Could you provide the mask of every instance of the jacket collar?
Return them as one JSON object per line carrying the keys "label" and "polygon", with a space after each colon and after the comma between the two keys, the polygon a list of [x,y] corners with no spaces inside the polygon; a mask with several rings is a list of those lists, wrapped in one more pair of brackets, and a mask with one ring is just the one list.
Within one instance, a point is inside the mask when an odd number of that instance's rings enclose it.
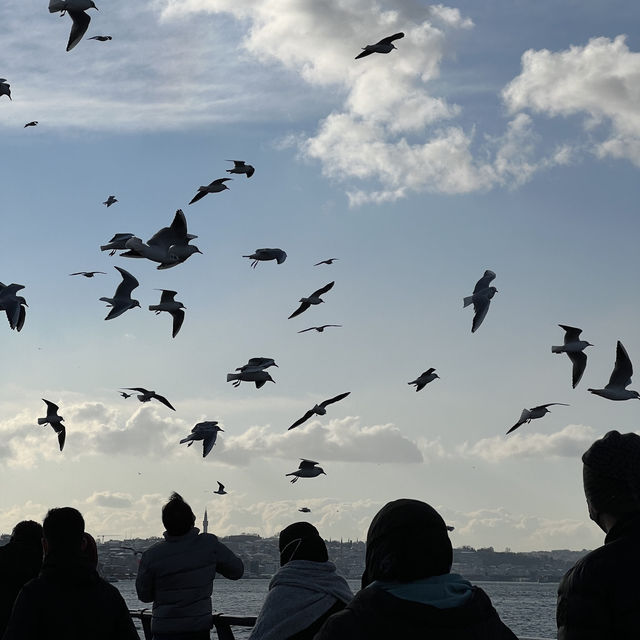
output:
{"label": "jacket collar", "polygon": [[634,536],[640,536],[640,512],[636,512],[631,514],[625,514],[611,529],[607,534],[605,538],[605,544],[608,544],[620,538]]}

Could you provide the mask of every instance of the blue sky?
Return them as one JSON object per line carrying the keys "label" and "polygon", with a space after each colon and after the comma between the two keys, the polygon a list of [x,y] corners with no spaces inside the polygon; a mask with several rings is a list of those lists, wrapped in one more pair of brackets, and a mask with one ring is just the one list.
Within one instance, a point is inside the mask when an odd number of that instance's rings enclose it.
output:
{"label": "blue sky", "polygon": [[[385,501],[403,496],[425,499],[455,525],[454,544],[535,549],[594,547],[602,535],[588,519],[581,486],[580,454],[611,427],[625,432],[639,428],[636,402],[611,403],[586,392],[607,383],[619,338],[638,363],[637,181],[640,164],[640,63],[637,8],[627,2],[460,3],[450,6],[408,2],[338,2],[192,0],[99,3],[86,36],[112,34],[112,42],[83,41],[65,53],[70,23],[32,0],[0,10],[8,34],[0,43],[0,73],[11,85],[13,101],[1,96],[3,250],[0,254],[0,281],[24,284],[28,316],[21,334],[2,326],[4,373],[0,393],[0,530],[7,531],[23,517],[42,518],[48,507],[70,504],[81,509],[93,534],[158,535],[159,508],[172,490],[180,491],[199,514],[207,505],[213,529],[222,534],[248,530],[269,536],[296,519],[301,505],[326,537],[363,538],[372,515]],[[202,254],[164,272],[145,260],[110,257],[98,248],[118,232],[132,232],[145,240],[171,221],[181,207]],[[588,368],[577,390],[570,389],[570,361],[549,351],[564,336],[557,323],[579,326],[590,343]],[[143,306],[106,323],[101,296],[110,296],[120,280],[114,264],[131,271],[141,283],[134,293]],[[472,314],[461,302],[487,267],[496,272],[497,293],[482,328],[470,334]],[[225,375],[254,356],[275,357],[274,385],[233,389]],[[235,176],[228,190],[187,206],[198,186],[225,175],[228,158],[243,159],[257,167],[252,179]],[[201,419],[219,420],[225,430],[208,459],[177,443]],[[155,288],[175,289],[188,310],[181,333],[171,340],[170,318],[147,311],[160,298]],[[67,425],[67,444],[60,454],[53,432],[35,424],[44,413],[43,397],[58,403]],[[286,428],[315,403],[344,391],[352,394],[322,417],[288,433]],[[178,411],[118,397],[117,389],[130,386],[149,387],[168,397]],[[402,29],[406,34],[392,53],[353,61],[361,46]],[[295,469],[299,456],[319,460],[328,475],[290,485],[284,474]],[[523,408],[549,402],[570,402],[504,438]],[[259,247],[280,247],[289,254],[285,264],[261,263],[254,271],[244,256]],[[335,279],[323,305],[287,321],[299,299]],[[406,383],[431,366],[442,376],[417,394]],[[296,332],[322,322],[344,326],[321,334]],[[82,269],[108,272],[91,280],[67,275]],[[229,496],[212,496],[218,479],[228,487]],[[111,193],[120,201],[108,209],[101,204]],[[340,261],[317,268],[313,263],[334,256]]]}

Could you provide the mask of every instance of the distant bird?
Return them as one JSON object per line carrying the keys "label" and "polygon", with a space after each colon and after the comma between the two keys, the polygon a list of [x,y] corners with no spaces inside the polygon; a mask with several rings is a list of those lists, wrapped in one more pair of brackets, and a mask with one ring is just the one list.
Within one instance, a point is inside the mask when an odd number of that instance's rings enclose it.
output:
{"label": "distant bird", "polygon": [[103,204],[108,208],[115,203],[118,202],[114,195],[109,195],[107,199],[107,200],[102,203]]}
{"label": "distant bird", "polygon": [[155,391],[151,391],[144,388],[123,388],[123,389],[140,392],[136,397],[141,402],[148,402],[152,399],[155,399],[167,407],[175,411],[175,408],[171,404],[165,397],[158,394],[157,395]]}
{"label": "distant bird", "polygon": [[4,309],[11,329],[20,332],[24,324],[26,317],[26,307],[28,306],[24,297],[16,295],[17,292],[25,288],[23,285],[13,283],[6,285],[0,282],[0,311]]}
{"label": "distant bird", "polygon": [[57,414],[59,407],[55,404],[43,398],[43,400],[47,406],[47,413],[46,417],[37,419],[37,424],[42,425],[49,424],[54,430],[57,433],[60,451],[62,451],[65,443],[66,433],[65,427],[61,422],[65,419]]}
{"label": "distant bird", "polygon": [[154,311],[158,314],[163,311],[170,313],[173,319],[172,337],[175,338],[183,323],[185,315],[183,309],[185,309],[183,303],[174,300],[174,296],[178,293],[176,291],[161,289],[162,293],[160,303],[156,305],[150,305],[148,309]]}
{"label": "distant bird", "polygon": [[404,37],[404,32],[400,32],[382,39],[375,44],[365,46],[362,52],[354,59],[359,59],[374,53],[387,54],[397,47],[391,43],[396,40]]}
{"label": "distant bird", "polygon": [[227,382],[234,381],[233,386],[238,387],[242,381],[255,383],[256,388],[260,388],[268,381],[275,383],[269,373],[263,370],[257,370],[242,371],[239,373],[228,373],[226,378]]}
{"label": "distant bird", "polygon": [[579,339],[582,329],[560,324],[559,326],[565,331],[564,346],[551,346],[552,353],[566,353],[573,364],[572,375],[572,387],[575,388],[579,382],[585,370],[587,362],[587,355],[583,352],[586,347],[593,346],[591,343]]}
{"label": "distant bird", "polygon": [[325,264],[329,265],[333,264],[334,261],[338,260],[338,258],[332,258],[324,260],[323,260],[313,265],[315,266],[319,266]]}
{"label": "distant bird", "polygon": [[106,274],[105,272],[97,271],[80,271],[82,272],[77,272],[69,274],[71,276],[81,275],[87,278],[92,278],[97,274]]}
{"label": "distant bird", "polygon": [[4,95],[8,96],[10,100],[12,100],[11,96],[10,85],[4,78],[0,78],[0,96]]}
{"label": "distant bird", "polygon": [[49,0],[49,12],[52,13],[60,11],[62,17],[66,11],[73,22],[66,50],[67,52],[74,48],[82,38],[87,31],[91,18],[84,12],[91,8],[98,10],[93,0]]}
{"label": "distant bird", "polygon": [[291,479],[291,483],[297,482],[299,478],[311,478],[316,477],[322,474],[327,475],[321,467],[317,466],[320,463],[302,458],[297,471],[286,474],[286,476],[295,476]]}
{"label": "distant bird", "polygon": [[608,383],[603,389],[593,389],[589,388],[588,391],[594,394],[610,400],[619,401],[636,398],[640,399],[640,395],[637,391],[625,389],[631,382],[631,378],[633,374],[632,364],[626,350],[619,340],[617,343],[615,364]]}
{"label": "distant bird", "polygon": [[472,326],[472,333],[476,331],[482,323],[489,309],[490,301],[498,290],[494,287],[488,285],[497,276],[492,270],[486,270],[483,276],[476,284],[472,295],[463,298],[463,308],[473,304],[475,310]]}
{"label": "distant bird", "polygon": [[319,297],[330,290],[334,286],[335,282],[333,281],[314,292],[309,296],[300,299],[301,305],[287,318],[290,319],[296,317],[308,309],[312,305],[316,305],[325,302]]}
{"label": "distant bird", "polygon": [[232,174],[245,174],[248,179],[254,174],[255,170],[253,166],[245,163],[244,161],[234,160],[226,160],[230,162],[234,162],[234,168],[225,170]]}
{"label": "distant bird", "polygon": [[324,325],[311,327],[297,332],[301,333],[309,331],[314,330],[318,332],[324,332],[324,329],[328,327],[342,327],[342,325],[332,324],[326,324]]}
{"label": "distant bird", "polygon": [[34,127],[38,125],[38,121],[33,121],[26,123],[24,126],[24,128],[30,127]]}
{"label": "distant bird", "polygon": [[314,407],[305,413],[303,417],[294,422],[287,430],[291,430],[305,422],[314,415],[326,415],[326,407],[343,399],[348,396],[351,392],[346,392],[315,405]]}
{"label": "distant bird", "polygon": [[98,35],[99,36],[94,36],[87,39],[91,39],[103,42],[112,40],[112,36]]}
{"label": "distant bird", "polygon": [[413,381],[408,383],[410,385],[416,385],[416,392],[422,389],[430,382],[436,379],[441,378],[435,373],[435,368],[430,368],[425,371],[417,378]]}
{"label": "distant bird", "polygon": [[222,495],[226,495],[227,493],[225,490],[225,486],[221,483],[218,480],[217,482],[218,486],[218,490],[212,492],[215,494]]}
{"label": "distant bird", "polygon": [[135,548],[127,546],[121,546],[120,549],[124,550],[128,550],[132,552],[133,552],[134,556],[142,555],[143,553],[143,551],[137,550]]}
{"label": "distant bird", "polygon": [[263,370],[272,366],[278,367],[273,358],[261,357],[253,357],[248,360],[247,364],[240,367],[236,368],[236,371],[246,372]]}
{"label": "distant bird", "polygon": [[134,394],[127,394],[126,392],[122,391],[120,391],[119,394],[125,399],[127,399],[133,395]]}
{"label": "distant bird", "polygon": [[98,299],[107,303],[112,309],[105,318],[105,320],[113,319],[121,315],[128,310],[137,307],[141,306],[139,301],[131,298],[131,294],[134,289],[139,286],[138,280],[126,270],[116,266],[114,268],[119,271],[122,277],[122,281],[118,286],[114,294],[113,298],[103,297]]}
{"label": "distant bird", "polygon": [[242,257],[253,259],[252,260],[251,266],[255,269],[259,261],[265,261],[276,260],[277,264],[281,264],[286,260],[287,256],[286,252],[278,248],[259,248],[261,249],[256,249],[254,253],[249,255],[243,255]]}
{"label": "distant bird", "polygon": [[299,508],[298,511],[304,513],[310,513],[311,511],[312,510],[307,507],[301,507],[303,508]]}
{"label": "distant bird", "polygon": [[134,234],[130,233],[117,233],[111,239],[108,244],[100,246],[101,251],[110,251],[109,255],[113,256],[118,250],[127,250],[126,243],[129,239],[134,238]]}
{"label": "distant bird", "polygon": [[180,445],[188,441],[188,448],[196,441],[203,440],[203,458],[209,454],[216,442],[218,431],[225,431],[218,426],[218,421],[205,421],[196,424],[192,429],[190,435],[180,440]]}
{"label": "distant bird", "polygon": [[517,423],[508,430],[507,435],[525,423],[529,423],[531,420],[540,418],[547,414],[550,411],[546,408],[554,405],[569,406],[568,404],[562,403],[550,403],[541,405],[528,409],[524,408]]}
{"label": "distant bird", "polygon": [[223,183],[232,179],[230,178],[220,178],[213,181],[207,186],[200,186],[196,194],[189,203],[190,205],[198,201],[208,194],[211,193],[218,193],[229,188]]}

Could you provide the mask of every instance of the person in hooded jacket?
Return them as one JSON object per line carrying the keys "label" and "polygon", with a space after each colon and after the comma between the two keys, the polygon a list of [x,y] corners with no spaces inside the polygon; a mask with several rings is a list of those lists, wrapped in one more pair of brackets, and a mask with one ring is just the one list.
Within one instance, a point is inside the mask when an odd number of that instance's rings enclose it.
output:
{"label": "person in hooded jacket", "polygon": [[98,575],[93,558],[86,555],[87,539],[84,534],[84,519],[76,509],[69,507],[50,509],[43,522],[43,537],[44,561],[39,575],[24,586],[17,597],[3,640],[41,640],[45,638],[59,638],[67,640],[140,640],[129,614],[127,606],[118,590]]}
{"label": "person in hooded jacket", "polygon": [[328,553],[325,543],[314,526],[306,522],[295,522],[281,531],[279,537],[280,563],[281,567],[269,583],[269,591],[251,634],[249,640],[311,640],[329,616],[342,609],[354,597],[345,579],[337,573],[335,565],[328,561]]}
{"label": "person in hooded jacket", "polygon": [[621,434],[616,431],[611,431],[597,441],[583,454],[583,484],[590,518],[606,533],[605,544],[584,556],[565,575],[559,584],[556,617],[559,640],[626,640],[640,637],[640,584],[637,579],[640,566],[640,436],[634,433]]}
{"label": "person in hooded jacket", "polygon": [[313,640],[388,640],[398,638],[428,638],[432,640],[517,640],[516,636],[500,619],[486,593],[457,574],[450,573],[453,558],[452,547],[445,522],[435,509],[420,500],[400,499],[386,504],[373,519],[367,534],[365,569],[362,579],[362,588],[344,610],[329,617]]}

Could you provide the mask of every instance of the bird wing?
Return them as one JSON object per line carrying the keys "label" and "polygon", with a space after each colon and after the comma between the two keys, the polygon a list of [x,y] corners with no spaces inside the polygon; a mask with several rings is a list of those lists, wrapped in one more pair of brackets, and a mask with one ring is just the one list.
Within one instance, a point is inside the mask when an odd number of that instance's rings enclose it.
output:
{"label": "bird wing", "polygon": [[171,409],[175,411],[175,409],[167,399],[163,396],[153,393],[153,397],[166,406]]}
{"label": "bird wing", "polygon": [[162,291],[160,303],[173,302],[174,302],[174,296],[178,293],[175,291],[162,289],[161,292]]}
{"label": "bird wing", "polygon": [[56,416],[57,418],[57,412],[59,408],[58,405],[55,404],[43,398],[42,400],[46,403],[47,407],[47,417],[51,417]]}
{"label": "bird wing", "polygon": [[531,411],[527,409],[523,409],[520,418],[516,424],[514,425],[507,431],[506,435],[507,435],[516,429],[523,424],[529,419],[531,412]]}
{"label": "bird wing", "polygon": [[234,168],[240,168],[245,166],[245,162],[241,160],[227,160],[234,163]]}
{"label": "bird wing", "polygon": [[318,462],[306,459],[301,459],[301,461],[298,468],[301,469],[310,469],[314,467],[320,463]]}
{"label": "bird wing", "polygon": [[60,451],[62,451],[65,443],[66,435],[66,430],[64,426],[60,425],[61,428],[57,431]]}
{"label": "bird wing", "polygon": [[155,246],[162,246],[168,249],[172,244],[184,244],[187,240],[187,225],[186,218],[182,210],[178,209],[170,226],[162,228],[151,237],[147,242],[148,245]]}
{"label": "bird wing", "polygon": [[568,352],[567,354],[569,358],[573,364],[572,373],[572,387],[575,388],[581,379],[586,367],[587,361],[587,355],[583,352]]}
{"label": "bird wing", "polygon": [[293,318],[299,315],[305,311],[311,306],[310,303],[306,302],[302,302],[298,308],[298,309],[293,312],[288,318],[289,319]]}
{"label": "bird wing", "polygon": [[382,39],[377,43],[375,44],[379,45],[384,44],[389,44],[395,40],[403,38],[405,34],[403,32],[399,32],[395,34]]}
{"label": "bird wing", "polygon": [[250,178],[255,172],[255,168],[251,165],[246,165],[246,174],[247,178]]}
{"label": "bird wing", "polygon": [[631,382],[631,377],[633,374],[632,364],[626,350],[619,340],[617,344],[615,365],[609,381],[605,388],[626,388]]}
{"label": "bird wing", "polygon": [[349,395],[350,395],[350,392],[347,392],[340,394],[330,399],[324,401],[319,405],[324,408],[329,405],[337,402],[343,399]]}
{"label": "bird wing", "polygon": [[183,309],[179,309],[172,312],[171,313],[173,320],[172,337],[175,338],[179,331],[183,323],[185,317],[185,313]]}
{"label": "bird wing", "polygon": [[143,394],[148,394],[149,392],[147,389],[143,388],[122,388],[128,390],[136,391]]}
{"label": "bird wing", "polygon": [[73,22],[66,50],[67,52],[74,48],[82,38],[87,31],[91,18],[84,11],[80,10],[66,9]]}
{"label": "bird wing", "polygon": [[123,279],[122,281],[118,286],[115,293],[114,298],[125,297],[130,297],[132,290],[139,286],[139,281],[130,273],[121,267],[115,266],[114,268],[119,271]]}
{"label": "bird wing", "polygon": [[226,181],[232,180],[232,178],[224,177],[225,178],[220,178],[215,180],[211,182],[209,186],[211,186],[217,184],[222,184]]}
{"label": "bird wing", "polygon": [[560,324],[559,325],[565,332],[564,344],[567,344],[578,341],[582,330],[578,328]]}
{"label": "bird wing", "polygon": [[262,357],[253,357],[248,360],[247,366],[241,368],[243,371],[246,367],[253,368],[264,368],[276,363],[272,358]]}
{"label": "bird wing", "polygon": [[429,368],[429,369],[422,373],[420,377],[424,376],[428,376],[429,375],[435,371],[435,368]]}
{"label": "bird wing", "polygon": [[479,300],[474,302],[474,316],[472,324],[472,333],[476,331],[479,328],[486,316],[490,305],[490,300],[487,298],[482,298]]}
{"label": "bird wing", "polygon": [[189,205],[190,205],[198,201],[208,194],[209,193],[205,190],[201,190],[203,191],[198,191],[194,197],[193,197],[189,203]]}
{"label": "bird wing", "polygon": [[215,444],[217,437],[217,431],[212,433],[208,434],[204,437],[203,442],[203,458],[207,456],[210,452]]}
{"label": "bird wing", "polygon": [[15,326],[15,329],[19,332],[20,332],[24,324],[26,317],[26,310],[24,306],[20,305],[19,316],[18,320]]}
{"label": "bird wing", "polygon": [[535,411],[537,409],[547,408],[547,407],[556,405],[567,406],[571,406],[565,403],[548,403],[546,404],[541,405],[531,408],[531,412]]}
{"label": "bird wing", "polygon": [[482,278],[479,279],[476,284],[473,293],[476,293],[481,290],[487,288],[492,280],[495,279],[496,275],[492,270],[486,270]]}
{"label": "bird wing", "polygon": [[312,293],[310,297],[318,297],[329,291],[334,285],[336,281],[332,281],[323,287]]}
{"label": "bird wing", "polygon": [[305,415],[299,419],[292,424],[288,429],[289,430],[293,429],[307,421],[309,418],[315,414],[315,411],[312,409],[303,414]]}
{"label": "bird wing", "polygon": [[[367,56],[372,54],[375,51],[372,49],[364,48],[362,52],[355,57],[355,59],[360,59]],[[318,265],[313,265],[316,266]]]}
{"label": "bird wing", "polygon": [[297,332],[300,333],[301,333],[309,331],[316,329],[316,327],[312,327],[299,331]]}
{"label": "bird wing", "polygon": [[217,481],[218,486],[218,490],[220,491],[224,491],[225,487],[221,482]]}

